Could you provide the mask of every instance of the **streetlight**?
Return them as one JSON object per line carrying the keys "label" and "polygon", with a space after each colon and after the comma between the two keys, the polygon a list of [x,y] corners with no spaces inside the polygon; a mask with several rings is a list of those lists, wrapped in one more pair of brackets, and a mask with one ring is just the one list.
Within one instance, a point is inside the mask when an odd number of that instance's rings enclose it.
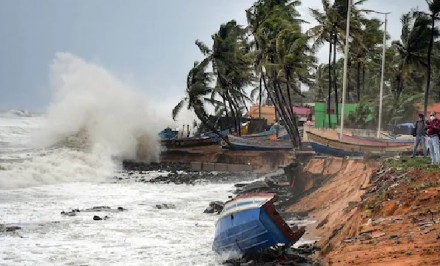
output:
{"label": "streetlight", "polygon": [[349,44],[350,26],[351,10],[352,4],[352,0],[348,0],[347,20],[346,25],[346,34],[345,51],[343,81],[342,104],[341,117],[340,135],[340,139],[341,141],[343,137],[344,121],[344,115],[345,103],[347,84],[347,76],[348,58]]}
{"label": "streetlight", "polygon": [[387,21],[387,15],[391,13],[389,12],[384,13],[382,12],[372,11],[372,12],[385,15],[384,27],[383,42],[383,52],[382,59],[381,80],[380,86],[379,105],[379,116],[378,121],[377,138],[380,138],[381,125],[382,119],[382,109],[383,93],[384,77],[385,65],[386,45],[386,41]]}

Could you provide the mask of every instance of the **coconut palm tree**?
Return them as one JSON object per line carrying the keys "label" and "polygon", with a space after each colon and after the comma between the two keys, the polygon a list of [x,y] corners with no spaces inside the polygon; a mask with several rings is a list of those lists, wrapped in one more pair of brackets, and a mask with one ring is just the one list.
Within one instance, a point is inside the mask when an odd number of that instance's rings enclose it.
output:
{"label": "coconut palm tree", "polygon": [[224,109],[228,115],[227,107],[234,118],[236,130],[240,135],[240,127],[241,123],[242,109],[246,108],[246,102],[251,101],[244,90],[244,87],[251,85],[254,80],[252,65],[253,60],[252,53],[250,53],[250,48],[245,37],[245,30],[233,20],[225,24],[221,25],[219,31],[212,36],[213,42],[212,50],[200,41],[196,41],[196,44],[211,64],[212,70],[216,85],[212,91],[211,97],[211,101],[221,103],[215,100],[218,95],[222,100]]}
{"label": "coconut palm tree", "polygon": [[429,94],[431,78],[431,62],[432,50],[435,36],[436,37],[438,37],[439,33],[437,27],[436,29],[435,22],[439,20],[440,20],[440,0],[426,0],[430,13],[426,14],[430,19],[431,23],[430,24],[431,33],[430,36],[430,40],[428,48],[427,59],[427,66],[426,85],[424,99],[424,113],[426,117],[428,102]]}
{"label": "coconut palm tree", "polygon": [[201,122],[204,125],[230,145],[229,141],[222,135],[218,132],[214,125],[211,122],[205,108],[205,103],[210,103],[210,99],[209,97],[212,90],[210,86],[212,79],[212,74],[207,72],[206,70],[210,61],[205,60],[201,62],[194,62],[194,66],[189,72],[187,76],[187,83],[185,92],[186,96],[173,108],[172,113],[172,118],[175,120],[178,114],[185,106],[189,110],[193,110],[197,117]]}
{"label": "coconut palm tree", "polygon": [[259,0],[247,11],[248,20],[250,25],[249,30],[253,36],[255,53],[255,71],[260,77],[264,88],[275,107],[277,112],[285,124],[293,145],[298,148],[301,144],[295,116],[292,110],[292,93],[299,93],[298,83],[303,81],[299,79],[307,80],[304,68],[308,63],[306,59],[301,66],[302,61],[295,64],[292,61],[293,58],[299,58],[308,59],[307,38],[301,31],[299,14],[296,9],[300,1],[276,0],[271,0],[267,1]]}
{"label": "coconut palm tree", "polygon": [[410,12],[403,15],[401,19],[402,27],[401,39],[398,41],[393,41],[392,44],[396,50],[398,59],[398,64],[397,68],[400,70],[395,74],[396,86],[394,90],[395,95],[395,99],[397,102],[404,89],[406,82],[409,82],[412,71],[416,71],[421,68],[427,68],[426,57],[426,52],[429,46],[431,36],[431,32],[429,26],[431,22],[430,19],[419,12]]}

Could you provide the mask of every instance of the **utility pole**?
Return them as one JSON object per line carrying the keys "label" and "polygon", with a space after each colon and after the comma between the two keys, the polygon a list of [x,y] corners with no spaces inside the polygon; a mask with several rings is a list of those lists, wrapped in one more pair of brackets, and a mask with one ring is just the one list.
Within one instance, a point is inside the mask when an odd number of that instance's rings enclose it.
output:
{"label": "utility pole", "polygon": [[385,16],[384,26],[383,43],[383,50],[382,61],[381,80],[380,86],[379,105],[379,116],[378,121],[377,138],[380,138],[381,127],[382,119],[382,108],[383,96],[384,76],[385,66],[386,46],[386,42],[387,22],[387,15],[390,13],[383,13],[377,12],[375,13],[384,14]]}
{"label": "utility pole", "polygon": [[346,25],[346,34],[345,51],[343,79],[343,86],[342,99],[341,114],[340,135],[340,140],[343,140],[344,118],[345,101],[346,95],[347,83],[347,79],[348,57],[349,46],[350,28],[350,20],[351,16],[352,0],[348,0],[347,20]]}

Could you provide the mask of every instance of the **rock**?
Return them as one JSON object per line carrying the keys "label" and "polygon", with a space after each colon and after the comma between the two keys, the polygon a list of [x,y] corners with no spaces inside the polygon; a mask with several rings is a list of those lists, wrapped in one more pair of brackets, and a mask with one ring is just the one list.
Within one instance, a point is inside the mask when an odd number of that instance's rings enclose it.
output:
{"label": "rock", "polygon": [[0,224],[0,232],[14,232],[21,229],[21,227],[19,226],[11,225],[13,226],[8,226]]}
{"label": "rock", "polygon": [[361,234],[358,238],[360,241],[371,240],[372,238],[371,234],[369,233],[365,233]]}
{"label": "rock", "polygon": [[95,215],[94,217],[93,215],[93,220],[104,220],[100,217]]}
{"label": "rock", "polygon": [[163,203],[165,204],[157,204],[154,206],[158,209],[176,209],[176,206],[173,204],[167,204]]}
{"label": "rock", "polygon": [[214,202],[210,202],[209,207],[204,210],[204,213],[215,213],[219,214],[223,209],[224,207],[224,203],[220,201],[212,201]]}
{"label": "rock", "polygon": [[374,238],[379,238],[386,235],[385,233],[380,233],[376,235],[371,236]]}
{"label": "rock", "polygon": [[75,216],[81,211],[78,209],[73,209],[69,212],[62,211],[61,214],[67,216]]}
{"label": "rock", "polygon": [[398,235],[390,235],[389,239],[398,239],[401,237]]}

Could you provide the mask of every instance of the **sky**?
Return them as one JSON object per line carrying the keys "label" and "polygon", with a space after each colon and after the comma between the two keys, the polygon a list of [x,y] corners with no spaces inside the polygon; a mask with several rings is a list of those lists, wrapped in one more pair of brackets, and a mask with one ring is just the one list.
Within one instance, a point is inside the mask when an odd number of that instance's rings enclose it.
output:
{"label": "sky", "polygon": [[[51,92],[49,78],[50,65],[57,52],[68,52],[86,60],[101,65],[123,81],[131,84],[153,101],[172,108],[184,95],[186,76],[194,61],[201,60],[202,56],[194,43],[197,38],[211,45],[211,35],[216,32],[221,24],[233,19],[242,25],[246,23],[245,10],[251,6],[254,0],[133,0],[126,1],[112,0],[79,0],[75,1],[45,0],[38,1],[18,0],[3,0],[0,14],[0,110],[17,109],[25,109],[33,111],[45,111],[51,100]],[[400,16],[418,6],[425,10],[425,0],[368,0],[364,5],[364,9],[371,9],[384,12],[393,12],[389,17],[388,32],[394,40],[400,37]],[[320,8],[322,0],[302,0],[303,4],[298,8],[304,20],[309,21],[305,28],[313,26],[315,22],[310,15],[309,8]],[[325,46],[317,55],[321,62],[326,62],[326,50]]]}

